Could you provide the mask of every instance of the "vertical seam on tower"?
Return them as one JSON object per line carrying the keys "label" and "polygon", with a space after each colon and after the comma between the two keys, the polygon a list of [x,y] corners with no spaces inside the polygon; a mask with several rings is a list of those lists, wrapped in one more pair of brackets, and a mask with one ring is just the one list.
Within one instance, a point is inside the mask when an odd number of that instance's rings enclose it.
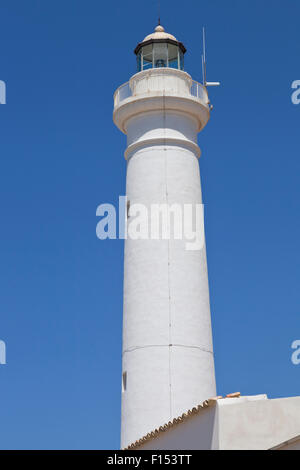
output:
{"label": "vertical seam on tower", "polygon": [[[169,237],[167,241],[168,259],[168,264],[167,268],[168,272],[168,295],[169,317],[169,397],[170,417],[170,421],[172,418],[172,392],[171,369],[171,354],[172,334],[171,303],[170,277],[170,236]],[[165,166],[165,189],[166,193],[167,213],[168,217],[167,218],[169,224],[169,218],[168,195],[168,180],[167,182],[168,174],[167,162],[166,141],[166,121],[165,98],[165,88],[164,86],[163,97],[163,131],[164,135],[163,142],[163,146]],[[170,235],[170,225],[167,230]]]}

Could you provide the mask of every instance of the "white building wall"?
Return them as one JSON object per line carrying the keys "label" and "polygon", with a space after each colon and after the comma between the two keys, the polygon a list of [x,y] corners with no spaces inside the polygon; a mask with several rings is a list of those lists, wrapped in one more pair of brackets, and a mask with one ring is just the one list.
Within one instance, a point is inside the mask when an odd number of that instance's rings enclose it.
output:
{"label": "white building wall", "polygon": [[232,401],[228,400],[218,402],[220,408],[219,421],[220,449],[235,450],[243,449],[256,450],[263,450],[269,449],[300,434],[300,397],[293,397],[270,400],[249,400],[244,402],[237,399]]}
{"label": "white building wall", "polygon": [[266,396],[254,396],[252,397],[231,398],[218,400],[215,404],[201,410],[184,421],[157,435],[157,437],[149,440],[136,450],[178,450],[182,449],[197,450],[269,450],[274,448],[280,450],[299,450],[300,422],[300,397],[285,398],[281,399],[268,400]]}

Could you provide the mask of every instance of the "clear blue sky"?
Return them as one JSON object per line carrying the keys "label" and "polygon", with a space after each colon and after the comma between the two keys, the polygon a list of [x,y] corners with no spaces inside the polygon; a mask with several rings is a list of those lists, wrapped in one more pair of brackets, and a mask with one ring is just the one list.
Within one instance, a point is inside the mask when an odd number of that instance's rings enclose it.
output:
{"label": "clear blue sky", "polygon": [[[125,190],[125,138],[112,124],[112,97],[114,90],[135,72],[134,46],[156,26],[157,2],[80,0],[2,0],[0,7],[0,79],[7,83],[7,105],[0,106],[0,212],[1,216],[0,273],[0,338],[7,343],[7,365],[0,367],[0,447],[4,449],[19,448],[118,448],[120,420],[123,241],[101,241],[96,238],[96,207],[103,202],[116,203]],[[196,80],[201,78],[201,27],[207,27],[208,79],[222,81],[222,87],[210,90],[214,108],[211,121],[198,140],[203,152],[200,162],[206,219],[206,231],[218,394],[238,391],[245,394],[267,393],[270,397],[300,395],[300,368],[291,364],[291,342],[300,338],[300,258],[299,185],[300,107],[291,104],[291,82],[300,78],[299,2],[292,0],[226,0],[198,1],[161,0],[161,23],[187,46],[186,69]]]}

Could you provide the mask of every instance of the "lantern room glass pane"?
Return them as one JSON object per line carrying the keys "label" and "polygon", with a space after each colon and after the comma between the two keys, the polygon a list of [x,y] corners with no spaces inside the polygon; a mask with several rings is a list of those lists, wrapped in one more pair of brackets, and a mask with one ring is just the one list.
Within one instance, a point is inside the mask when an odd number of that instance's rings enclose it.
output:
{"label": "lantern room glass pane", "polygon": [[142,66],[142,70],[145,70],[153,67],[153,55],[152,44],[145,46],[142,49],[142,55],[143,61]]}
{"label": "lantern room glass pane", "polygon": [[181,70],[184,70],[184,55],[182,51],[180,49],[179,53],[180,51],[179,58],[180,62],[179,67]]}
{"label": "lantern room glass pane", "polygon": [[178,54],[179,50],[178,46],[172,44],[168,44],[168,55],[169,67],[172,68],[178,69],[179,68],[178,59]]}
{"label": "lantern room glass pane", "polygon": [[139,73],[142,69],[142,55],[141,50],[137,55],[137,69]]}
{"label": "lantern room glass pane", "polygon": [[168,52],[167,43],[154,43],[153,46],[154,66],[155,68],[164,67],[168,67]]}

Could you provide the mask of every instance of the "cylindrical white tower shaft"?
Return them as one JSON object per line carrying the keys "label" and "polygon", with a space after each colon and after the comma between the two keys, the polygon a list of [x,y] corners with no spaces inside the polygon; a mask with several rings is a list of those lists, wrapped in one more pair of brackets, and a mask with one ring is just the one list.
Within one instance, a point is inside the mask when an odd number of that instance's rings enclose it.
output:
{"label": "cylindrical white tower shaft", "polygon": [[[121,447],[125,447],[207,399],[216,395],[207,270],[205,245],[195,250],[187,250],[186,239],[129,239],[125,241],[123,338],[122,418]],[[196,82],[184,71],[166,66],[156,68],[153,58],[152,68],[141,71],[132,77],[129,83],[118,89],[115,95],[114,122],[127,136],[127,180],[126,189],[128,201],[130,222],[130,208],[136,204],[142,204],[150,210],[152,204],[178,205],[183,208],[185,204],[197,205],[202,203],[198,158],[201,154],[197,142],[197,134],[206,124],[209,118],[209,107],[206,89]],[[157,34],[173,38],[161,29],[147,38],[146,47],[152,40],[155,48],[156,39],[161,49],[164,38],[155,38]]]}

